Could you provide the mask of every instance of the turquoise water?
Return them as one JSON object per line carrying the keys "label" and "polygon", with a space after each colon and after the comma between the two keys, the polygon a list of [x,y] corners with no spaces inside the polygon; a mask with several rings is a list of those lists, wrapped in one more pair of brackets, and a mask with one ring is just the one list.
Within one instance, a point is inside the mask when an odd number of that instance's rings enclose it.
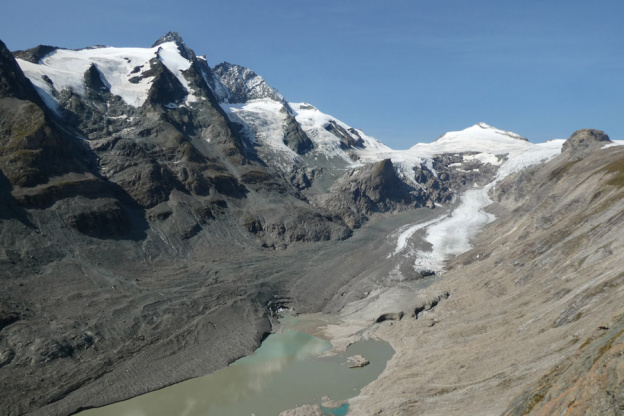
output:
{"label": "turquoise water", "polygon": [[[394,352],[387,342],[370,340],[358,342],[350,346],[346,352],[330,357],[315,357],[332,347],[329,342],[298,331],[287,330],[283,333],[270,335],[254,353],[237,361],[225,368],[207,376],[190,380],[122,402],[81,412],[82,416],[277,416],[280,412],[304,404],[321,404],[322,397],[327,396],[332,400],[343,400],[356,396],[361,388],[377,378]],[[364,368],[348,369],[347,357],[358,354],[363,356],[372,363]],[[348,404],[335,408],[322,408],[326,416],[345,416],[348,411]]]}
{"label": "turquoise water", "polygon": [[350,405],[346,403],[336,408],[327,408],[321,405],[321,409],[326,416],[346,416],[348,412],[349,406]]}

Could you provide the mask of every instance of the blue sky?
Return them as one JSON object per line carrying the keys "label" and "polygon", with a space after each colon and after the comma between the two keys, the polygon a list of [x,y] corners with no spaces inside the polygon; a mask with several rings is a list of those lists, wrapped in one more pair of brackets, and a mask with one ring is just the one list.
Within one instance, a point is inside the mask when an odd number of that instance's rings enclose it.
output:
{"label": "blue sky", "polygon": [[0,20],[0,37],[12,51],[44,44],[73,48],[95,45],[148,47],[169,30],[178,31],[189,46],[213,65],[223,61],[247,66],[262,76],[291,102],[305,101],[397,149],[407,148],[418,142],[433,140],[448,130],[459,130],[481,121],[503,129],[514,131],[535,142],[567,137],[579,128],[599,128],[615,139],[624,139],[624,2],[620,0],[521,0],[329,0],[232,0],[228,1],[102,0],[4,0]]}

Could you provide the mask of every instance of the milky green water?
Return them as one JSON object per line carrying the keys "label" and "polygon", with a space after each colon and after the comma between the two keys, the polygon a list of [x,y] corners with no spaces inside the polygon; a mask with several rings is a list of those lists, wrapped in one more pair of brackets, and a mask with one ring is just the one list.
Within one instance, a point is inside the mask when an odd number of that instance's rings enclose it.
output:
{"label": "milky green water", "polygon": [[[322,396],[327,396],[333,400],[343,400],[356,396],[362,388],[377,378],[394,352],[387,342],[368,340],[355,343],[344,352],[335,356],[318,358],[317,356],[333,347],[328,341],[295,330],[286,330],[282,333],[270,335],[254,353],[235,362],[223,369],[207,376],[190,380],[122,402],[81,412],[82,416],[277,416],[280,412],[304,404],[321,404]],[[372,363],[364,368],[348,369],[347,357],[358,354],[363,356]],[[345,405],[334,410],[324,409],[327,415],[346,415],[349,407]]]}

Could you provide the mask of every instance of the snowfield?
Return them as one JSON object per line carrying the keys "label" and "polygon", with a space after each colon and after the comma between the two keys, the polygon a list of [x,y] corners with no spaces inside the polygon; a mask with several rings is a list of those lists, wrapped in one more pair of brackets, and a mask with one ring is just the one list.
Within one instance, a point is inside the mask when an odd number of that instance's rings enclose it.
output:
{"label": "snowfield", "polygon": [[[341,158],[354,165],[361,165],[361,163],[355,163],[352,159],[340,146],[340,139],[326,129],[330,122],[335,123],[351,134],[354,139],[361,138],[364,142],[364,150],[356,152],[359,156],[362,151],[372,152],[377,155],[386,154],[384,153],[393,151],[391,149],[373,137],[366,135],[363,131],[356,129],[331,116],[320,111],[313,106],[307,103],[289,103],[291,108],[295,115],[297,121],[301,126],[304,131],[313,142],[315,146],[316,152],[324,155],[329,158],[337,157]],[[353,130],[358,133],[356,135],[348,131]],[[381,160],[377,156],[374,161]]]}
{"label": "snowfield", "polygon": [[17,58],[18,63],[27,77],[31,80],[48,106],[54,109],[58,108],[56,95],[64,90],[70,90],[77,94],[84,96],[86,92],[84,81],[84,74],[91,65],[95,65],[102,75],[102,80],[109,88],[112,94],[120,96],[129,106],[140,107],[146,100],[154,77],[146,77],[137,82],[130,82],[150,69],[150,60],[155,58],[160,60],[180,81],[189,94],[186,100],[188,104],[197,100],[182,73],[191,66],[191,62],[182,57],[175,42],[167,42],[153,48],[118,48],[108,47],[77,50],[58,49],[46,57],[38,65]]}
{"label": "snowfield", "polygon": [[272,162],[284,172],[290,171],[295,164],[299,161],[299,155],[291,149],[283,142],[284,130],[286,126],[287,110],[281,102],[269,99],[259,99],[240,104],[221,104],[221,106],[232,121],[242,125],[244,129],[245,135],[252,143],[270,147],[273,153],[272,158]]}

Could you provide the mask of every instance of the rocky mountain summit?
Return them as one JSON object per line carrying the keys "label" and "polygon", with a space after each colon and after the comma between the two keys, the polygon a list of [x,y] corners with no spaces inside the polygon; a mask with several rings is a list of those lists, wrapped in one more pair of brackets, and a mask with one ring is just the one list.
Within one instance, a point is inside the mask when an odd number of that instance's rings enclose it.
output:
{"label": "rocky mountain summit", "polygon": [[[291,103],[252,70],[225,62],[211,67],[205,57],[196,55],[176,33],[168,33],[149,48],[94,47],[80,50],[43,46],[12,53],[0,42],[0,280],[0,397],[5,415],[61,415],[111,403],[215,370],[252,351],[272,329],[275,304],[286,305],[296,311],[339,313],[385,285],[414,282],[442,269],[453,256],[464,252],[478,229],[494,219],[480,210],[495,199],[494,211],[500,219],[487,228],[518,237],[519,245],[536,254],[529,260],[517,253],[518,271],[511,270],[518,287],[535,278],[542,252],[527,245],[534,230],[554,229],[566,212],[553,210],[548,186],[560,198],[582,172],[597,172],[603,188],[586,193],[595,199],[569,200],[569,213],[587,205],[604,204],[617,197],[619,163],[613,151],[604,167],[598,160],[607,135],[593,130],[579,131],[565,143],[563,153],[541,168],[537,167],[560,154],[561,142],[534,145],[521,136],[480,123],[459,132],[449,132],[433,142],[399,152],[307,103]],[[472,253],[454,259],[447,274],[491,258],[507,264],[483,235]],[[447,290],[427,301],[418,318],[453,305],[457,291]],[[578,298],[555,326],[594,324],[595,318],[573,319],[589,307]],[[573,236],[562,230],[549,236],[547,248]],[[512,382],[514,395],[531,379],[524,372],[519,383]],[[589,253],[580,265],[613,249],[606,245],[601,254]],[[385,312],[397,317],[400,311],[376,311],[372,324]],[[590,233],[609,232],[594,221]],[[517,231],[510,224],[520,218],[524,221]],[[533,189],[548,187],[533,197]],[[528,209],[542,206],[540,214]],[[397,358],[404,353],[397,343]],[[433,263],[414,264],[424,258]]]}

